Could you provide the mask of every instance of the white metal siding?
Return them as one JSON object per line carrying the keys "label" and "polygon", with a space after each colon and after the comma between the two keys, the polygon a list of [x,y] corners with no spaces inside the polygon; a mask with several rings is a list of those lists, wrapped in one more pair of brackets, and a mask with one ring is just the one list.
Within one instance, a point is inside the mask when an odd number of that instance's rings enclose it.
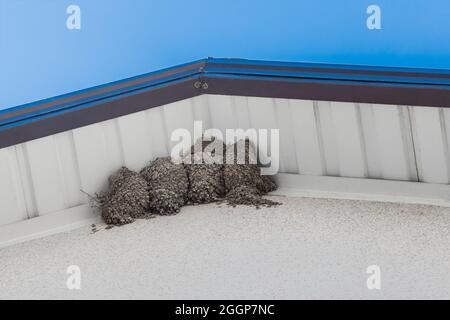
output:
{"label": "white metal siding", "polygon": [[106,189],[108,176],[124,164],[137,171],[153,158],[168,154],[171,146],[170,135],[175,128],[193,129],[193,120],[203,120],[203,129],[216,128],[223,130],[227,128],[280,128],[280,171],[290,173],[415,181],[447,184],[450,180],[450,158],[449,154],[450,124],[450,110],[432,107],[379,105],[351,103],[210,95],[204,95],[174,103],[35,140],[0,150],[0,226],[88,203],[88,197],[79,190],[92,194]]}

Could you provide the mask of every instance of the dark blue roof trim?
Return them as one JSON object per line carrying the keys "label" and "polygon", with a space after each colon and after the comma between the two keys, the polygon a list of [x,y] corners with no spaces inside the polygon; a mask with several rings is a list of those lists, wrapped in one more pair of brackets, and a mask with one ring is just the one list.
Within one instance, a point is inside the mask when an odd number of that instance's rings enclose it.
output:
{"label": "dark blue roof trim", "polygon": [[[258,61],[238,59],[217,59],[209,58],[166,69],[72,93],[0,111],[0,147],[5,147],[33,139],[154,107],[205,93],[319,100],[450,107],[450,71],[446,70],[373,67],[323,64]],[[207,90],[197,84],[207,82]]]}
{"label": "dark blue roof trim", "polygon": [[205,65],[203,60],[157,71],[115,82],[98,86],[51,98],[27,104],[4,110],[0,110],[0,128],[4,124],[22,120],[26,118],[32,118],[46,113],[50,113],[77,107],[84,104],[89,104],[98,101],[127,94],[131,92],[147,88],[151,88],[192,76],[198,75]]}

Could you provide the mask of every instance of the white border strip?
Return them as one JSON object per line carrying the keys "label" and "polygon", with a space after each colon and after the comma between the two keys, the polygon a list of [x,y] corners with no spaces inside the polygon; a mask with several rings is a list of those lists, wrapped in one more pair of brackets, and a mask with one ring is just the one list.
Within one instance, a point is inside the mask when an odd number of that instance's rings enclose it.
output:
{"label": "white border strip", "polygon": [[71,230],[100,221],[100,216],[92,211],[88,204],[75,207],[57,212],[52,213],[0,227],[0,248],[27,241]]}
{"label": "white border strip", "polygon": [[313,176],[293,174],[279,174],[274,177],[279,188],[271,194],[296,197],[330,198],[335,199],[360,200],[401,203],[406,203],[432,205],[450,207],[450,186],[443,184],[436,184],[404,181],[384,180],[361,178],[330,177],[328,176]]}
{"label": "white border strip", "polygon": [[[275,178],[279,188],[271,194],[276,195],[298,197],[327,198],[337,199],[358,200],[435,205],[450,207],[450,185],[413,182],[356,178],[299,175],[295,174],[277,174]],[[100,217],[87,205],[80,206],[0,227],[0,248],[62,232],[69,231],[87,225],[100,222]]]}

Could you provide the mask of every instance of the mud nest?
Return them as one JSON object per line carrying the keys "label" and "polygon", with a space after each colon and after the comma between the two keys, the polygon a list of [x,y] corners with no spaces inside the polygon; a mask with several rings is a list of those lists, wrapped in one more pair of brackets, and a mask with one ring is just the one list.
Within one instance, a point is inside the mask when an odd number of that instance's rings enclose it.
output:
{"label": "mud nest", "polygon": [[[227,146],[226,151],[226,161],[223,171],[226,195],[225,197],[229,205],[233,206],[240,205],[249,205],[257,207],[265,206],[267,207],[279,205],[279,203],[274,201],[262,198],[263,194],[276,190],[276,184],[267,176],[261,174],[261,170],[257,163],[257,156],[255,146],[247,139],[245,140],[240,140],[233,144]],[[231,158],[233,161],[230,163]]]}
{"label": "mud nest", "polygon": [[126,224],[146,215],[146,210],[149,204],[149,195],[147,182],[137,173],[132,171],[125,167],[124,166],[109,178],[109,191],[102,195],[100,195],[96,198],[100,205],[101,213],[102,217],[107,224],[112,225],[121,225]]}
{"label": "mud nest", "polygon": [[[214,139],[210,141],[200,140],[195,143],[184,159],[184,164],[174,163],[170,157],[158,158],[150,163],[138,173],[123,167],[109,178],[109,191],[102,195],[98,195],[95,199],[101,210],[101,214],[105,222],[109,225],[121,225],[129,223],[138,218],[152,217],[154,214],[169,215],[178,213],[183,205],[190,203],[195,204],[208,203],[224,199],[230,206],[245,205],[254,206],[258,208],[262,206],[268,207],[280,204],[262,197],[266,194],[276,189],[275,183],[267,176],[261,175],[261,170],[257,162],[256,150],[253,144],[247,139],[225,146],[224,141]],[[186,163],[186,157],[190,158],[191,163]]]}
{"label": "mud nest", "polygon": [[140,173],[148,184],[150,201],[148,208],[150,212],[162,215],[169,215],[178,213],[183,205],[186,203],[189,184],[188,178],[183,164],[177,164],[171,161],[171,157],[164,157],[162,158],[158,158],[142,169]]}
{"label": "mud nest", "polygon": [[[208,203],[220,200],[225,194],[225,185],[223,175],[223,158],[225,147],[224,143],[218,139],[212,138],[211,141],[198,140],[191,148],[191,154],[186,157],[190,157],[190,163],[185,164],[186,171],[189,181],[188,199],[189,203],[195,204]],[[219,161],[215,160],[215,156],[220,157]]]}

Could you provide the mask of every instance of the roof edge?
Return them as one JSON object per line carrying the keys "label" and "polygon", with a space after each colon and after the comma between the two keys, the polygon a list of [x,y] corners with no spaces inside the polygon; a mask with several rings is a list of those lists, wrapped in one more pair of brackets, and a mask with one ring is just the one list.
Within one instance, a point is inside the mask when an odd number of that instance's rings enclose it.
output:
{"label": "roof edge", "polygon": [[450,107],[450,70],[337,65],[333,64],[299,63],[235,59],[207,58],[169,68],[83,90],[0,111],[0,148],[101,121],[136,112],[206,93],[217,94],[350,102],[443,107]]}

